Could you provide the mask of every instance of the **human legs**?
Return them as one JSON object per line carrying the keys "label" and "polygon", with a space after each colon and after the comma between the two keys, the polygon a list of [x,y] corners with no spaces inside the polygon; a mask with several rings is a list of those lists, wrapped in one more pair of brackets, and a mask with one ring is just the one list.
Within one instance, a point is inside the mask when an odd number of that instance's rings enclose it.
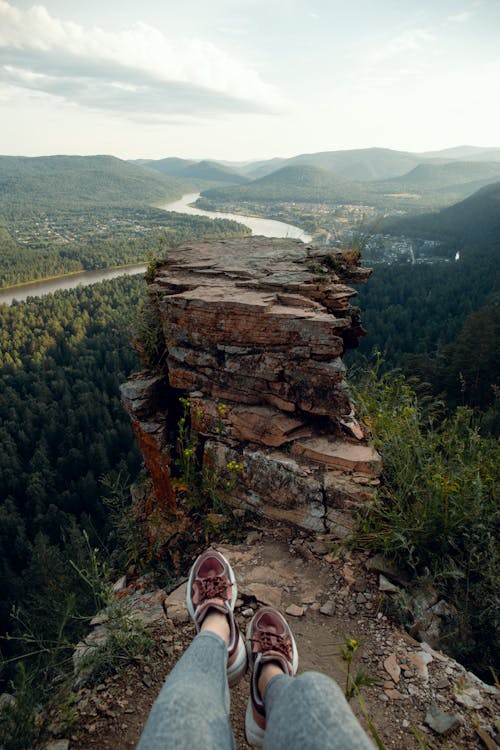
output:
{"label": "human legs", "polygon": [[200,747],[209,750],[234,750],[234,739],[229,719],[229,692],[227,676],[227,646],[222,638],[210,631],[204,631],[197,635],[167,678],[149,716],[136,750],[195,750]]}
{"label": "human legs", "polygon": [[347,702],[340,687],[331,679],[325,675],[315,672],[306,672],[296,678],[283,674],[272,677],[265,690],[266,726],[264,742],[264,750],[339,750],[373,750],[373,745],[366,735]]}
{"label": "human legs", "polygon": [[320,673],[310,672],[295,677],[298,665],[298,654],[293,635],[285,618],[272,607],[263,607],[254,617],[247,628],[247,645],[252,671],[251,694],[247,709],[245,725],[247,740],[252,746],[271,750],[373,750],[373,746],[355,717],[337,684],[330,678]]}
{"label": "human legs", "polygon": [[195,624],[197,635],[168,677],[150,713],[137,750],[196,750],[202,748],[209,750],[234,750],[235,744],[229,718],[229,685],[235,684],[245,674],[247,663],[245,648],[233,613],[237,592],[234,574],[227,560],[216,551],[209,550],[197,558],[191,570],[186,593],[187,608]]}

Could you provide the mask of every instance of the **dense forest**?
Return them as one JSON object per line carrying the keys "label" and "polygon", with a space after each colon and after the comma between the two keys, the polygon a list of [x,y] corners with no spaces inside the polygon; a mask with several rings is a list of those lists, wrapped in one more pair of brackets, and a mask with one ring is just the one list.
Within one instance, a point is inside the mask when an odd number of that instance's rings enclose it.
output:
{"label": "dense forest", "polygon": [[[500,215],[498,211],[500,185],[496,183],[481,190],[462,202],[431,215],[401,219],[393,224],[395,232],[403,231],[441,240],[439,258],[436,263],[377,265],[369,283],[359,291],[359,303],[368,335],[359,349],[364,356],[375,350],[381,351],[387,367],[398,367],[432,385],[434,393],[442,395],[451,408],[460,405],[469,405],[488,413],[484,424],[496,434],[500,433],[500,415],[498,411],[499,372],[497,354],[500,342],[499,319],[499,289]],[[359,351],[353,357],[359,362]],[[459,249],[459,259],[453,259]]]}
{"label": "dense forest", "polygon": [[[119,472],[132,477],[138,472],[140,461],[129,420],[120,404],[118,386],[137,365],[135,354],[129,342],[127,330],[144,294],[145,282],[142,277],[123,277],[94,285],[56,293],[9,306],[0,306],[1,332],[0,355],[0,485],[2,493],[0,507],[0,631],[16,633],[16,622],[10,619],[11,608],[16,604],[29,612],[31,628],[49,639],[61,623],[62,604],[71,593],[83,595],[81,581],[68,563],[69,559],[76,560],[85,545],[82,533],[86,532],[92,546],[106,546],[109,529],[109,516],[103,504],[102,475],[115,475]],[[16,641],[6,641],[0,649],[5,656],[15,654],[19,648]]]}

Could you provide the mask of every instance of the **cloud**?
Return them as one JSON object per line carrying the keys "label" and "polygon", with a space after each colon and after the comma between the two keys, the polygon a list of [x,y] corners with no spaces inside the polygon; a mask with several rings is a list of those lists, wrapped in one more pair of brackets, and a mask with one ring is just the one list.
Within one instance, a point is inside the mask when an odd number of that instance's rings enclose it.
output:
{"label": "cloud", "polygon": [[454,23],[465,23],[474,15],[472,11],[465,11],[458,14],[447,16],[447,20]]}
{"label": "cloud", "polygon": [[5,0],[0,0],[0,79],[4,84],[61,98],[78,105],[155,119],[162,116],[168,119],[174,115],[204,116],[229,112],[271,112],[278,97],[272,87],[265,83],[251,66],[232,57],[212,43],[196,38],[170,39],[157,29],[140,21],[127,30],[109,31],[96,27],[88,28],[53,17],[44,6],[34,6],[25,11],[19,10]]}
{"label": "cloud", "polygon": [[371,62],[376,63],[403,55],[407,55],[410,53],[418,52],[431,43],[437,41],[435,36],[430,30],[423,28],[415,28],[403,31],[393,37],[384,44],[374,51]]}

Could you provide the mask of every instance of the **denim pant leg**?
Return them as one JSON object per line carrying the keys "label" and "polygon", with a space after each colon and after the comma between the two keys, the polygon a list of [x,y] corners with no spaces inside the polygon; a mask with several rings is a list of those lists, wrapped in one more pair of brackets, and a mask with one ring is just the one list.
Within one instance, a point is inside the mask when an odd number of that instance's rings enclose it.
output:
{"label": "denim pant leg", "polygon": [[264,750],[374,750],[374,746],[365,733],[348,704],[341,689],[334,681],[325,675],[314,672],[307,672],[297,677],[278,675],[272,678],[265,691],[266,723]]}
{"label": "denim pant leg", "polygon": [[136,750],[234,750],[235,744],[229,718],[229,689],[227,679],[227,647],[223,640],[213,633],[203,632],[196,636],[167,678],[152,708]]}

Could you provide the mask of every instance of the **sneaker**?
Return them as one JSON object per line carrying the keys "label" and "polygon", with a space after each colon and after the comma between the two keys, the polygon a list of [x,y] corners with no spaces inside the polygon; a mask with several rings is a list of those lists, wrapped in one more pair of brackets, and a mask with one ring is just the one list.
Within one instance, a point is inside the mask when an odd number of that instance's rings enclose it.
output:
{"label": "sneaker", "polygon": [[200,632],[202,622],[209,609],[214,609],[226,615],[230,626],[230,637],[228,647],[228,656],[227,671],[229,686],[235,685],[246,672],[247,664],[247,658],[244,643],[234,616],[234,609],[237,596],[237,587],[233,571],[229,563],[223,555],[214,550],[207,550],[198,557],[191,569],[186,592],[186,602],[189,613],[195,624],[196,632]]}
{"label": "sneaker", "polygon": [[250,696],[247,706],[245,722],[245,731],[247,742],[254,747],[259,748],[263,745],[266,722],[266,714],[263,698],[258,691],[258,683],[263,665],[269,662],[277,662],[282,668],[285,674],[292,676],[296,674],[298,666],[298,654],[296,644],[288,623],[278,611],[271,607],[263,607],[257,612],[248,625],[246,637],[249,663],[252,670]]}

